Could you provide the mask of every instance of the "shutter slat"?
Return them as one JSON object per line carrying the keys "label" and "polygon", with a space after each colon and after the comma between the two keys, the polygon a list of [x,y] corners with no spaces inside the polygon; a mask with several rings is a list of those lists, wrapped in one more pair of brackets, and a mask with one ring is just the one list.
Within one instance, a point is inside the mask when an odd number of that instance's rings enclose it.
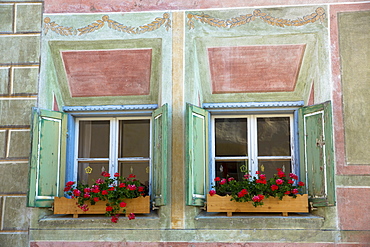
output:
{"label": "shutter slat", "polygon": [[306,184],[308,193],[313,206],[331,206],[335,204],[334,170],[333,155],[332,129],[331,118],[331,106],[330,101],[322,104],[304,107],[299,110],[300,119],[299,124],[300,143],[301,171],[301,178]]}
{"label": "shutter slat", "polygon": [[186,126],[186,135],[187,139],[186,148],[187,181],[187,194],[186,199],[187,205],[200,206],[204,205],[204,202],[206,195],[208,176],[208,112],[201,108],[188,104],[187,103]]}
{"label": "shutter slat", "polygon": [[156,206],[161,206],[166,205],[167,199],[167,173],[168,175],[167,166],[168,140],[168,105],[166,104],[161,107],[153,112],[153,167],[152,180],[153,200]]}
{"label": "shutter slat", "polygon": [[31,127],[32,131],[32,141],[31,150],[29,184],[30,182],[28,197],[28,206],[37,207],[50,207],[53,202],[55,196],[62,196],[64,187],[65,177],[65,160],[66,138],[66,113],[58,112],[34,108],[33,110]]}

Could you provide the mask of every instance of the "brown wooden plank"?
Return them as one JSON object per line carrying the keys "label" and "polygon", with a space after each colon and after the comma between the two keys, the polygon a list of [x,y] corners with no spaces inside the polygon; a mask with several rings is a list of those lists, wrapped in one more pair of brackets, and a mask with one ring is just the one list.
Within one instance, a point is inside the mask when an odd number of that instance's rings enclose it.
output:
{"label": "brown wooden plank", "polygon": [[263,206],[254,207],[251,202],[240,202],[230,201],[231,197],[229,196],[222,196],[216,195],[210,196],[208,193],[207,198],[207,212],[274,212],[278,213],[287,212],[300,212],[305,213],[309,212],[308,203],[308,194],[299,195],[295,198],[287,196],[284,196],[282,200],[280,200],[277,198],[270,197],[263,200],[264,204]]}
{"label": "brown wooden plank", "polygon": [[[71,214],[75,215],[82,214],[105,214],[106,202],[102,201],[97,202],[96,204],[92,206],[88,203],[89,210],[85,212],[78,208],[76,204],[77,199],[70,199],[63,197],[54,197],[54,214]],[[140,197],[132,199],[125,199],[124,201],[127,203],[126,208],[126,214],[134,213],[139,214],[150,213],[150,196]]]}

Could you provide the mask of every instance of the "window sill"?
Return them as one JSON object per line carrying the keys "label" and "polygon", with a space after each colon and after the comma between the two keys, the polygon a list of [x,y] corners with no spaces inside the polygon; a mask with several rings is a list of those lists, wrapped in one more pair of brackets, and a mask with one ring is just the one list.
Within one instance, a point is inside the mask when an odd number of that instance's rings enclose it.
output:
{"label": "window sill", "polygon": [[38,221],[39,228],[56,229],[72,228],[85,229],[96,229],[111,228],[134,229],[155,229],[159,227],[160,223],[160,218],[157,212],[153,211],[148,214],[137,214],[134,220],[128,220],[126,216],[122,215],[119,218],[118,223],[112,223],[109,217],[102,215],[81,215],[77,218],[73,218],[73,215],[69,214],[49,215],[45,216]]}
{"label": "window sill", "polygon": [[233,213],[233,216],[229,217],[224,213],[210,213],[203,211],[195,217],[195,223],[197,228],[202,229],[206,228],[209,229],[319,229],[323,226],[324,218],[307,213],[289,213],[289,216],[283,216],[279,213]]}

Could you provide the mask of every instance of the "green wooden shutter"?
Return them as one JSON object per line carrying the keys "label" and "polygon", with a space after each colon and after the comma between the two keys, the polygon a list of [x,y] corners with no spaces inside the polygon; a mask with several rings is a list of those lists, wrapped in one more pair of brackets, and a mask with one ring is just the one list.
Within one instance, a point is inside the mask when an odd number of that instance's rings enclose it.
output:
{"label": "green wooden shutter", "polygon": [[204,202],[207,191],[208,171],[208,112],[201,108],[188,104],[187,103],[186,124],[186,141],[187,139],[186,148],[186,166],[187,171],[186,175],[187,191],[186,199],[187,205],[202,206]]}
{"label": "green wooden shutter", "polygon": [[153,118],[153,158],[152,187],[153,201],[156,206],[161,206],[166,204],[167,200],[167,176],[168,172],[167,168],[168,148],[168,105],[166,104],[154,111],[152,116]]}
{"label": "green wooden shutter", "polygon": [[31,141],[32,139],[31,150],[29,180],[28,206],[35,207],[50,207],[54,200],[54,196],[62,196],[64,187],[65,177],[65,161],[66,139],[66,129],[67,118],[65,113],[34,108],[33,110],[31,128]]}
{"label": "green wooden shutter", "polygon": [[299,108],[299,121],[300,149],[301,179],[307,184],[307,191],[313,206],[335,206],[334,168],[333,155],[332,123],[331,106],[330,101],[322,104]]}

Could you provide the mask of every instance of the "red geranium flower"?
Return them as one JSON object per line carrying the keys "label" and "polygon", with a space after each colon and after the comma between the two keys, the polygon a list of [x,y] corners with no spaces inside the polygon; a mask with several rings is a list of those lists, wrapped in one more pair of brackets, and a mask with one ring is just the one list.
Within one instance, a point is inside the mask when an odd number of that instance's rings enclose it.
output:
{"label": "red geranium flower", "polygon": [[102,195],[108,195],[108,191],[107,190],[103,190],[102,193]]}
{"label": "red geranium flower", "polygon": [[130,213],[130,215],[128,217],[129,220],[131,220],[135,219],[135,214],[134,213]]}
{"label": "red geranium flower", "polygon": [[211,196],[215,195],[216,193],[216,191],[214,190],[210,190],[209,193]]}
{"label": "red geranium flower", "polygon": [[258,179],[257,178],[256,183],[266,184],[268,182],[264,179]]}
{"label": "red geranium flower", "polygon": [[116,223],[118,222],[118,217],[115,215],[114,214],[111,218],[111,222]]}
{"label": "red geranium flower", "polygon": [[114,176],[115,177],[119,177],[121,175],[119,173],[115,173]]}
{"label": "red geranium flower", "polygon": [[288,184],[293,184],[295,182],[292,180],[288,180]]}
{"label": "red geranium flower", "polygon": [[291,178],[295,180],[298,180],[298,176],[293,173],[291,173],[289,174],[290,178]]}
{"label": "red geranium flower", "polygon": [[220,177],[216,177],[214,180],[215,182],[216,180],[216,182],[221,180],[221,178]]}
{"label": "red geranium flower", "polygon": [[80,196],[81,192],[80,190],[76,189],[74,190],[73,191],[73,195],[77,197]]}
{"label": "red geranium flower", "polygon": [[278,171],[277,175],[281,178],[285,177],[285,173],[282,171]]}
{"label": "red geranium flower", "polygon": [[113,210],[113,207],[109,206],[107,206],[106,209],[107,212],[109,212]]}
{"label": "red geranium flower", "polygon": [[127,186],[129,190],[136,190],[137,189],[136,185],[129,185]]}
{"label": "red geranium flower", "polygon": [[271,190],[274,191],[278,189],[279,187],[276,185],[271,185]]}
{"label": "red geranium flower", "polygon": [[304,182],[300,182],[302,181],[298,182],[298,186],[304,186],[305,185]]}
{"label": "red geranium flower", "polygon": [[96,203],[97,201],[98,203],[99,199],[98,197],[94,197],[93,199]]}
{"label": "red geranium flower", "polygon": [[279,185],[283,184],[283,180],[281,179],[277,179],[276,182],[277,185]]}
{"label": "red geranium flower", "polygon": [[120,207],[126,207],[126,203],[125,202],[121,202],[120,205]]}
{"label": "red geranium flower", "polygon": [[298,189],[293,189],[292,192],[293,194],[297,194],[299,192]]}
{"label": "red geranium flower", "polygon": [[220,182],[220,185],[222,185],[226,183],[226,179],[222,179]]}

